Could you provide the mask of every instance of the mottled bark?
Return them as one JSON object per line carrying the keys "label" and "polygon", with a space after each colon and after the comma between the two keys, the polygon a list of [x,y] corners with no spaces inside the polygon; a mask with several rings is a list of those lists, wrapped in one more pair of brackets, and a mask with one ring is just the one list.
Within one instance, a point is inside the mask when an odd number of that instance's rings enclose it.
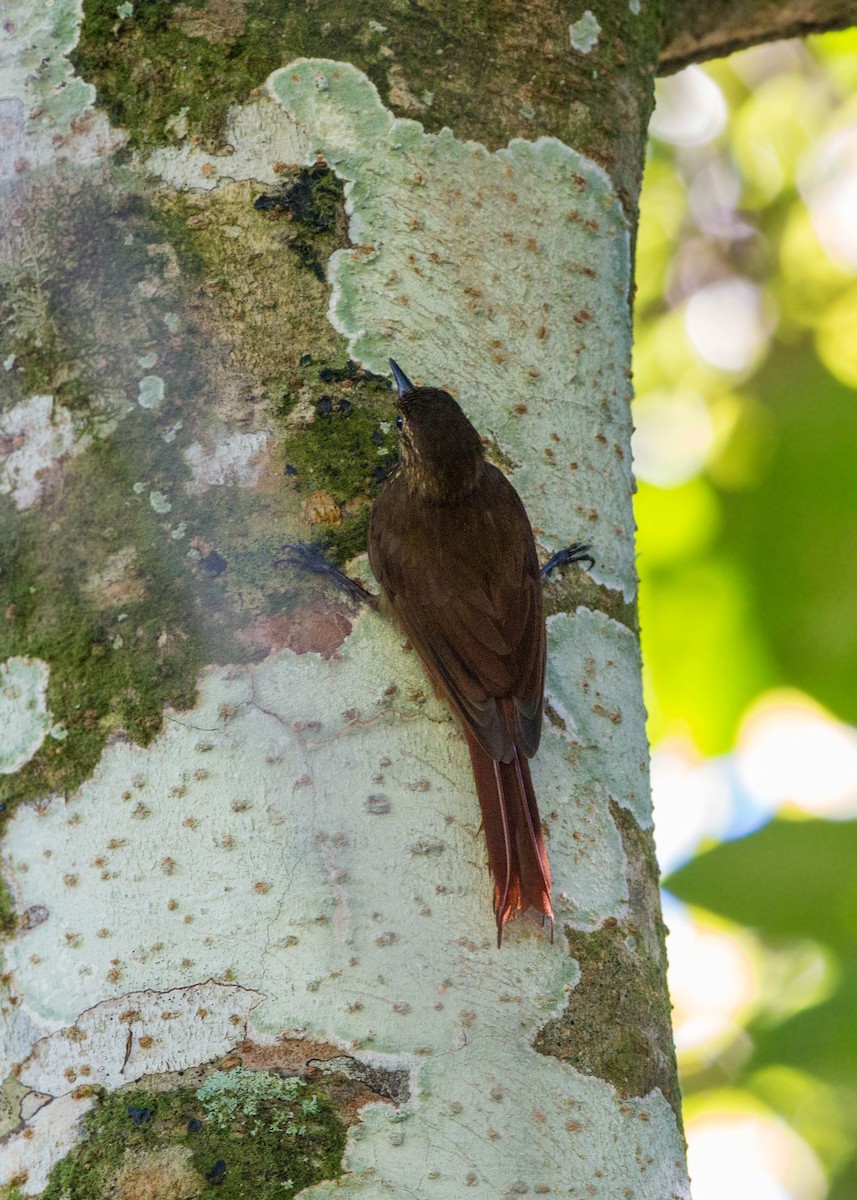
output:
{"label": "mottled bark", "polygon": [[[10,50],[1,85],[0,561],[6,960],[3,1180],[25,1195],[185,1197],[216,1185],[224,1196],[398,1196],[631,1195],[658,1200],[687,1193],[651,824],[637,626],[630,457],[630,315],[633,241],[648,118],[669,12],[635,0],[610,0],[592,13],[570,3],[391,6],[368,14],[341,0],[300,8],[274,0],[128,3],[58,0],[44,14],[17,0],[3,28]],[[478,813],[463,740],[395,630],[280,562],[282,543],[309,538],[360,573],[370,499],[396,456],[388,354],[416,380],[451,387],[526,502],[543,557],[575,538],[594,544],[595,570],[569,572],[548,587],[549,655],[544,741],[532,766],[555,880],[556,943],[531,919],[513,921],[497,951]]]}

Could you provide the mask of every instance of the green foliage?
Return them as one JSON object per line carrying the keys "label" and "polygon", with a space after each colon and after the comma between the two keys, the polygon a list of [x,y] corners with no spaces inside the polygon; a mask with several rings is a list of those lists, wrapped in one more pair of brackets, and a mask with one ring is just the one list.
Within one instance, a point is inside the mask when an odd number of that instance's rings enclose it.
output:
{"label": "green foliage", "polygon": [[[761,1091],[767,1101],[789,1118],[792,1114],[781,1084],[770,1095],[762,1072],[782,1063],[838,1091],[838,1103],[853,1111],[857,1098],[857,1024],[854,1019],[857,976],[857,822],[798,821],[776,820],[749,837],[719,845],[699,856],[665,880],[665,887],[683,900],[755,929],[769,947],[790,946],[800,937],[829,950],[836,967],[826,998],[779,1020],[762,1013],[748,1026],[753,1051],[740,1072],[750,1088]],[[845,1162],[853,1155],[857,1124],[852,1122]]]}
{"label": "green foliage", "polygon": [[[726,102],[723,131],[678,146],[652,138],[641,206],[635,360],[637,443],[640,607],[651,738],[684,737],[705,755],[733,751],[747,710],[769,688],[800,688],[842,721],[857,724],[857,561],[852,549],[857,528],[856,405],[857,246],[851,209],[838,186],[853,176],[857,34],[850,32],[756,49],[705,68]],[[812,1147],[831,1179],[830,1200],[853,1196],[857,1180],[857,885],[857,821],[778,820],[748,837],[709,849],[665,881],[680,899],[754,930],[760,940],[759,984],[741,1029],[693,1062],[682,1083],[687,1098],[712,1087],[740,1089],[782,1116]],[[754,319],[748,312],[726,311],[706,343],[693,314],[694,302],[713,286],[735,280],[756,290],[758,342],[731,365],[719,352]],[[764,973],[774,961],[798,964],[776,993]]]}
{"label": "green foliage", "polygon": [[849,551],[857,524],[857,475],[853,453],[857,442],[857,407],[853,391],[826,372],[806,342],[794,347],[780,347],[756,378],[758,393],[776,427],[776,441],[762,487],[723,496],[723,536],[750,588],[752,609],[764,619],[764,637],[773,662],[768,678],[781,679],[806,691],[846,721],[857,724],[857,620],[857,556]]}
{"label": "green foliage", "polygon": [[736,922],[756,928],[772,939],[803,936],[828,945],[843,954],[857,947],[857,873],[853,870],[857,857],[857,822],[779,819],[744,839],[723,843],[696,857],[665,880],[665,886],[682,900],[714,911]]}
{"label": "green foliage", "polygon": [[[687,432],[686,469],[675,479],[660,480],[644,454],[637,510],[640,529],[640,603],[653,741],[672,733],[689,733],[700,749],[713,754],[730,749],[747,704],[767,688],[784,685],[802,687],[844,720],[857,721],[857,623],[857,560],[847,551],[857,520],[857,473],[853,468],[855,425],[852,305],[857,304],[856,276],[819,243],[819,221],[805,203],[807,172],[844,121],[838,76],[847,76],[855,52],[852,33],[814,42],[815,58],[800,48],[746,54],[708,68],[730,105],[726,129],[713,141],[683,150],[653,138],[641,204],[635,368],[638,426],[666,394],[681,413],[701,398],[705,427]],[[738,278],[756,286],[773,332],[762,337],[758,352],[733,370],[717,365],[699,351],[687,323],[688,301],[711,284]],[[659,454],[676,453],[679,427],[662,434]],[[693,461],[692,437],[709,440],[698,462]],[[819,59],[831,64],[825,77]]]}

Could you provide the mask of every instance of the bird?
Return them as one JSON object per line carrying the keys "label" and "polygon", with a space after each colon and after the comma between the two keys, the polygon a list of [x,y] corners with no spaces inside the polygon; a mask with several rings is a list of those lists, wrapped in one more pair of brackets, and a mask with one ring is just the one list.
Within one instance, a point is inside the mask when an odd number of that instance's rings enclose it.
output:
{"label": "bird", "polygon": [[[453,396],[441,388],[414,386],[397,363],[389,359],[397,389],[399,463],[374,500],[368,532],[368,560],[380,588],[377,610],[395,620],[415,649],[434,688],[450,708],[467,742],[486,841],[499,947],[507,920],[521,910],[534,909],[553,928],[551,872],[528,761],[540,746],[547,642],[541,576],[533,532],[523,502],[504,474],[486,459],[481,437]],[[576,544],[550,562],[592,560],[587,547]]]}
{"label": "bird", "polygon": [[576,542],[558,551],[540,569],[532,529],[521,499],[503,473],[485,458],[481,437],[454,398],[444,389],[414,386],[396,361],[389,359],[397,390],[398,463],[375,497],[369,523],[367,555],[381,592],[374,594],[327,559],[317,546],[301,543],[285,546],[286,556],[276,561],[330,578],[350,599],[394,620],[416,650],[437,694],[445,700],[464,735],[469,753],[486,842],[499,948],[507,921],[519,911],[534,909],[554,930],[550,868],[528,761],[539,747],[542,721],[546,646],[542,583],[558,565],[594,562],[589,545]]}

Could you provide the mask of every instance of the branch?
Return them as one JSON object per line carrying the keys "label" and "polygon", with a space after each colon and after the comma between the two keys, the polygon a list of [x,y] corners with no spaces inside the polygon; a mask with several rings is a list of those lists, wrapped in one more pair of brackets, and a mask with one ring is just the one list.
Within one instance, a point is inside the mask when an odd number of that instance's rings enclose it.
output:
{"label": "branch", "polygon": [[706,0],[689,0],[674,7],[672,18],[666,25],[665,38],[658,69],[659,74],[671,74],[692,63],[726,56],[738,50],[767,41],[798,37],[847,28],[857,23],[857,2],[853,0],[786,0],[782,2],[751,0],[723,0],[714,6]]}

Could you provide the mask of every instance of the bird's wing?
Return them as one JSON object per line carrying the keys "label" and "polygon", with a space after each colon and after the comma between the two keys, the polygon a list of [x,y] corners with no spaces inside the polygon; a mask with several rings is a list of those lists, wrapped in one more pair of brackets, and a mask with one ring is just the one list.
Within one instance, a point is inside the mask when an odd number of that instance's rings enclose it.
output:
{"label": "bird's wing", "polygon": [[[545,653],[545,636],[541,583],[531,528],[517,493],[497,469],[486,465],[482,485],[463,504],[438,507],[415,502],[394,479],[376,501],[369,537],[370,561],[385,600],[422,659],[429,674],[461,720],[491,757],[509,763],[517,747],[527,757],[537,750],[541,727]],[[497,702],[511,698],[513,706]]]}

